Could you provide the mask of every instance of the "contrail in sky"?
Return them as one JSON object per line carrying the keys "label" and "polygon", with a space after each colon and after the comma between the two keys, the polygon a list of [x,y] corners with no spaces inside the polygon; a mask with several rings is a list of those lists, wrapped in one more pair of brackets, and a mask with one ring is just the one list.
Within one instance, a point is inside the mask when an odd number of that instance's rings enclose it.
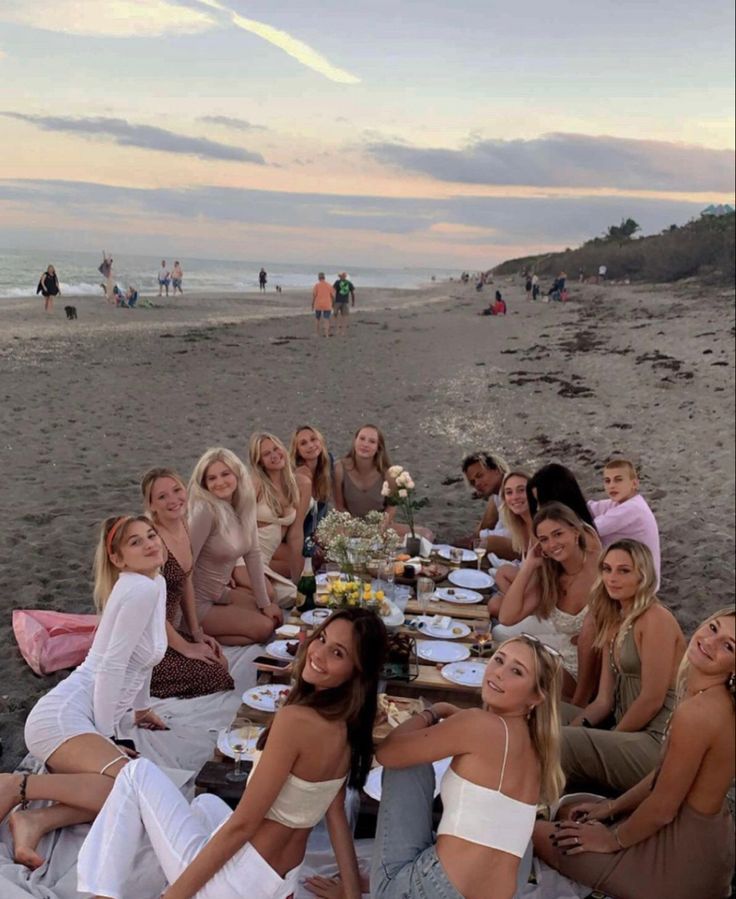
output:
{"label": "contrail in sky", "polygon": [[324,56],[307,44],[284,31],[273,27],[265,23],[244,17],[216,0],[197,0],[200,4],[225,13],[230,16],[232,23],[239,28],[254,34],[274,45],[301,63],[335,82],[346,84],[354,84],[359,83],[361,79],[345,70],[335,66]]}

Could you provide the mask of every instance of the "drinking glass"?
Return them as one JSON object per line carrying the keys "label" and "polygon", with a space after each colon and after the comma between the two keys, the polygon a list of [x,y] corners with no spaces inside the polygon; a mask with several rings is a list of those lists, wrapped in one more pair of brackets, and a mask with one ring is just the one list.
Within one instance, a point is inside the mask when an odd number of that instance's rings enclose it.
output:
{"label": "drinking glass", "polygon": [[392,557],[387,557],[379,567],[379,578],[387,584],[388,588],[389,597],[392,602],[395,602],[395,564]]}
{"label": "drinking glass", "polygon": [[455,547],[451,547],[449,553],[451,566],[454,568],[458,568],[461,566],[463,555],[462,549]]}
{"label": "drinking glass", "polygon": [[478,656],[483,654],[487,645],[491,639],[491,623],[490,618],[484,618],[473,621],[473,628],[475,643],[477,647]]}
{"label": "drinking glass", "polygon": [[326,578],[329,586],[340,579],[340,567],[338,563],[332,561],[328,561],[325,566],[326,574]]}
{"label": "drinking glass", "polygon": [[417,599],[422,615],[426,615],[430,601],[435,589],[435,583],[431,578],[419,577],[417,580],[417,588],[416,586]]}
{"label": "drinking glass", "polygon": [[481,562],[487,551],[486,539],[477,535],[473,540],[473,547],[477,560],[477,569],[481,570]]}
{"label": "drinking glass", "polygon": [[248,772],[243,771],[241,765],[243,753],[249,749],[249,742],[257,734],[257,729],[253,722],[247,719],[242,719],[239,723],[232,725],[227,732],[227,743],[233,752],[235,763],[234,768],[224,776],[227,781],[235,783],[244,783],[248,778]]}

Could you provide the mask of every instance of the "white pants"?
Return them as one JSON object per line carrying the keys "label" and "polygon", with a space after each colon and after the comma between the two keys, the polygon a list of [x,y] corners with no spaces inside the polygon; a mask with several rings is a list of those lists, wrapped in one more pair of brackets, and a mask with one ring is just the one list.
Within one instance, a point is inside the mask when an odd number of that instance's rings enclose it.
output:
{"label": "white pants", "polygon": [[[217,830],[230,816],[231,810],[219,797],[209,794],[200,795],[189,805],[172,781],[148,759],[138,759],[128,763],[118,775],[109,797],[94,823],[81,849],[78,860],[78,890],[115,899],[131,899],[124,891],[131,872],[137,850],[146,834],[169,883],[173,883],[188,866]],[[246,843],[195,896],[199,899],[285,899],[297,891],[299,867],[294,869],[283,878],[263,859],[251,844]]]}

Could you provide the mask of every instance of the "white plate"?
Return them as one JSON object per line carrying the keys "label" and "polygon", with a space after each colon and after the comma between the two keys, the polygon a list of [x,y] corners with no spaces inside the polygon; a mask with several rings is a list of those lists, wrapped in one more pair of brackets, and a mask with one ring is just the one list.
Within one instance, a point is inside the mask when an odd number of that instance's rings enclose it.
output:
{"label": "white plate", "polygon": [[460,639],[467,636],[471,633],[471,628],[463,622],[453,619],[450,628],[444,629],[433,627],[428,623],[433,619],[429,616],[419,616],[414,620],[424,622],[423,626],[418,629],[418,634],[424,636],[429,636],[440,639],[448,640]]}
{"label": "white plate", "polygon": [[285,639],[292,640],[298,638],[299,632],[299,625],[284,624],[277,628],[275,632],[276,634]]}
{"label": "white plate", "polygon": [[293,662],[297,656],[288,652],[288,645],[299,641],[291,640],[278,640],[266,645],[265,649],[267,654],[274,658],[286,661]]}
{"label": "white plate", "polygon": [[465,645],[443,641],[427,640],[419,640],[417,643],[417,654],[420,658],[437,663],[445,663],[461,661],[470,657],[470,648]]}
{"label": "white plate", "polygon": [[398,606],[393,603],[389,600],[384,600],[390,606],[390,614],[387,616],[381,616],[383,622],[386,627],[398,627],[404,624],[405,616]]}
{"label": "white plate", "polygon": [[[450,552],[453,547],[446,544],[439,544],[434,547],[435,552],[444,560],[451,561],[452,559]],[[467,562],[477,562],[477,557],[474,551],[462,547],[462,561]]]}
{"label": "white plate", "polygon": [[[314,626],[315,622],[314,614],[318,609],[310,609],[310,610],[303,612],[300,617],[302,622],[310,626]],[[325,606],[320,606],[319,611],[325,611],[329,613],[327,617],[331,616],[333,610],[328,608]]]}
{"label": "white plate", "polygon": [[[363,789],[368,796],[380,802],[382,789],[382,779],[383,767],[379,766],[372,769],[369,774]],[[441,781],[452,760],[451,758],[446,758],[433,763],[435,774],[435,786],[434,793],[435,799],[439,794]]]}
{"label": "white plate", "polygon": [[[222,730],[218,733],[217,744],[218,750],[224,755],[233,759],[235,755],[228,737],[228,728]],[[247,740],[245,749],[241,754],[241,758],[246,759],[252,759],[257,751],[256,748],[257,739],[264,728],[258,727],[258,735]]]}
{"label": "white plate", "polygon": [[471,687],[480,687],[482,683],[486,664],[478,661],[460,661],[445,665],[441,670],[442,676],[447,680],[456,684]]}
{"label": "white plate", "polygon": [[493,586],[495,582],[493,577],[485,572],[472,569],[456,569],[449,572],[448,579],[453,585],[465,588],[480,590],[487,589]]}
{"label": "white plate", "polygon": [[242,696],[242,700],[245,705],[260,711],[271,712],[275,712],[277,707],[277,702],[282,695],[284,698],[288,695],[290,687],[284,685],[269,684],[248,689]]}
{"label": "white plate", "polygon": [[483,601],[484,597],[476,591],[459,588],[439,588],[435,590],[434,599],[456,604],[473,604]]}

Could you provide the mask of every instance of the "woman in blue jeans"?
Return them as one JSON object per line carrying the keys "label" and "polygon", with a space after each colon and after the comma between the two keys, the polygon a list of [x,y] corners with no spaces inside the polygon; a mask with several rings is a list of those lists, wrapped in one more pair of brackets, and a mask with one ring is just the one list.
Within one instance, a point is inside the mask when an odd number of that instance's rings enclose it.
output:
{"label": "woman in blue jeans", "polygon": [[[510,899],[516,892],[519,866],[531,839],[538,801],[554,802],[564,782],[559,760],[559,728],[558,709],[561,680],[561,657],[533,636],[519,635],[502,644],[487,665],[481,689],[483,708],[460,709],[448,703],[437,703],[395,729],[378,750],[377,759],[385,768],[371,878],[372,898],[381,899]],[[449,757],[453,759],[441,783],[443,813],[435,840],[432,831],[434,776],[432,762]]]}

